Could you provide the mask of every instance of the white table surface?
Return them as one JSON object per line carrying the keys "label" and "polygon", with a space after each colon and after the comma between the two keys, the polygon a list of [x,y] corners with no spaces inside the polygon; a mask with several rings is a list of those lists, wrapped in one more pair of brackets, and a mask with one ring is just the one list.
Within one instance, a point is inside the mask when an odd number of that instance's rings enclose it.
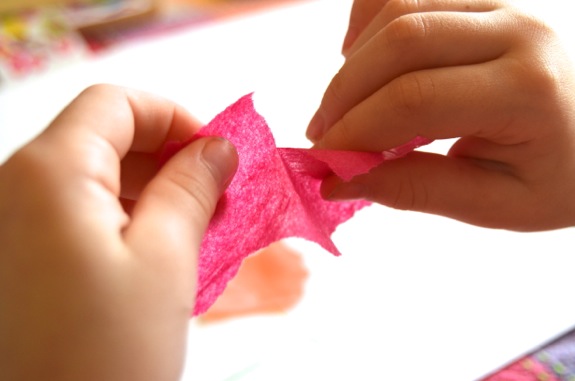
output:
{"label": "white table surface", "polygon": [[[336,259],[313,244],[296,240],[290,242],[303,253],[311,274],[301,304],[286,314],[237,319],[222,324],[202,325],[193,321],[189,336],[189,353],[183,380],[237,380],[475,380],[575,325],[574,280],[575,258],[575,229],[526,234],[483,229],[439,217],[372,206],[338,229],[333,238],[344,255]],[[309,147],[303,132],[330,79],[343,62],[339,54],[351,2],[347,0],[317,0],[228,21],[217,25],[208,25],[134,43],[89,60],[83,61],[0,89],[0,161],[39,132],[73,96],[90,84],[101,82],[115,83],[158,93],[179,102],[205,122],[243,95],[254,91],[256,107],[269,122],[279,146]],[[570,28],[567,9],[557,0],[541,3],[531,0],[522,4],[532,7],[567,38]],[[442,152],[448,144],[439,141],[430,148]]]}

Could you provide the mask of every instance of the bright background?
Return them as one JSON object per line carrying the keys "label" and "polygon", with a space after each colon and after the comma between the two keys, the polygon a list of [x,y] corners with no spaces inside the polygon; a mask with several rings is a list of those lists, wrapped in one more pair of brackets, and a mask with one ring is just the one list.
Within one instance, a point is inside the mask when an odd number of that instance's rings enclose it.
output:
{"label": "bright background", "polygon": [[[184,380],[238,380],[475,380],[575,325],[575,305],[573,301],[575,258],[575,233],[573,229],[527,234],[482,229],[443,218],[372,206],[335,231],[334,239],[344,256],[336,258],[310,243],[295,240],[291,243],[302,252],[311,274],[302,303],[286,314],[236,319],[223,324],[203,325],[193,321],[189,339],[189,353]],[[309,147],[303,132],[329,81],[343,62],[339,52],[351,4],[351,0],[315,0],[146,39],[26,80],[0,87],[0,161],[35,135],[83,88],[97,82],[115,83],[154,92],[178,101],[205,123],[245,93],[255,92],[256,109],[266,118],[280,146]],[[518,3],[531,8],[557,29],[571,45],[567,5],[557,0],[542,3],[532,0]],[[449,142],[435,142],[430,149],[444,153]]]}

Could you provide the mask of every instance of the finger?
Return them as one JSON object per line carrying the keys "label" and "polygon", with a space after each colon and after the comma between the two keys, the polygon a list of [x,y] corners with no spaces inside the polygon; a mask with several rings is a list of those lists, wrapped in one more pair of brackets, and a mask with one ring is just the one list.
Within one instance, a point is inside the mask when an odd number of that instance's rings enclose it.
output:
{"label": "finger", "polygon": [[[493,11],[502,7],[502,4],[498,1],[456,0],[420,1],[412,0],[393,0],[385,1],[385,7],[382,6],[382,1],[375,1],[371,0],[364,4],[360,3],[357,17],[358,19],[357,23],[361,28],[361,32],[354,41],[353,45],[349,45],[347,50],[344,51],[344,56],[349,57],[352,55],[363,45],[391,22],[399,17],[411,14],[429,12],[486,12]],[[350,17],[350,30],[353,19],[355,27],[356,23],[352,12],[352,17]],[[368,16],[361,14],[364,12],[373,12]],[[380,7],[378,10],[375,4],[370,3],[379,3]],[[365,23],[366,19],[370,22]]]}
{"label": "finger", "polygon": [[[433,68],[475,64],[490,61],[504,54],[515,37],[509,28],[492,28],[493,20],[481,17],[476,13],[424,13],[398,19],[387,27],[347,61],[328,86],[318,110],[312,119],[307,131],[308,138],[314,142],[320,139],[327,130],[349,110],[397,77],[410,72]],[[501,23],[513,23],[503,18]]]}
{"label": "finger", "polygon": [[[479,226],[494,228],[512,228],[516,230],[533,230],[537,222],[537,207],[527,187],[517,178],[504,169],[495,170],[488,165],[479,165],[476,161],[448,157],[429,153],[415,152],[401,159],[386,162],[368,174],[357,177],[347,184],[334,177],[325,180],[322,186],[322,195],[329,200],[340,200],[362,198],[394,208],[435,214],[444,216]],[[517,223],[517,215],[525,216],[524,226]]]}
{"label": "finger", "polygon": [[109,85],[95,85],[87,89],[68,105],[39,138],[40,141],[49,141],[66,152],[72,154],[73,160],[65,159],[61,165],[94,177],[116,195],[120,192],[119,162],[130,150],[142,152],[154,152],[160,149],[166,140],[184,140],[192,136],[198,128],[198,123],[182,108],[165,99],[141,92]]}
{"label": "finger", "polygon": [[92,86],[83,91],[55,120],[47,131],[51,134],[57,133],[65,136],[72,131],[95,133],[112,144],[121,157],[130,149],[134,151],[152,153],[160,149],[166,140],[185,140],[192,136],[200,127],[199,122],[180,106],[164,98],[132,89],[102,84]]}
{"label": "finger", "polygon": [[131,199],[124,198],[120,198],[119,200],[126,215],[131,216],[134,208],[137,202]]}
{"label": "finger", "polygon": [[196,141],[184,148],[165,164],[159,172],[143,191],[132,213],[132,221],[125,234],[126,240],[136,252],[156,258],[159,253],[166,253],[183,256],[181,262],[188,265],[188,269],[195,263],[192,254],[197,252],[204,233],[213,214],[218,200],[233,176],[237,167],[238,159],[235,149],[228,141],[220,138],[204,138]]}
{"label": "finger", "polygon": [[348,28],[344,40],[342,48],[342,54],[347,57],[346,53],[366,27],[381,10],[389,0],[354,0],[350,14]]}
{"label": "finger", "polygon": [[[517,62],[513,57],[483,64],[419,71],[399,77],[353,108],[328,131],[316,144],[315,148],[378,152],[399,146],[419,136],[434,140],[472,135],[506,145],[520,144],[530,140],[536,133],[537,123],[530,123],[531,131],[522,126],[521,120],[538,121],[541,105],[528,94],[534,94],[532,84],[504,74],[516,69]],[[541,74],[535,73],[526,73],[530,80]],[[545,89],[541,87],[535,93],[546,94]]]}
{"label": "finger", "polygon": [[143,190],[147,185],[157,174],[160,168],[160,164],[156,155],[152,154],[137,152],[129,152],[123,159],[121,163],[121,182],[122,186],[121,191],[121,197],[131,200],[137,200]]}

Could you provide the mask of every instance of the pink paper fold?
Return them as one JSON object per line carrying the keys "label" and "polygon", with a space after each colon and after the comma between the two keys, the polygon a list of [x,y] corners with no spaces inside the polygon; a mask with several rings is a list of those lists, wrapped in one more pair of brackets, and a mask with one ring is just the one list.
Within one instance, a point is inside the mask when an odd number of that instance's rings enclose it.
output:
{"label": "pink paper fold", "polygon": [[[346,180],[367,172],[387,159],[398,157],[429,141],[415,140],[386,154],[286,148],[276,148],[274,139],[264,119],[255,111],[251,94],[243,97],[230,106],[199,132],[197,136],[221,136],[231,141],[238,151],[239,165],[237,173],[221,200],[202,243],[198,267],[198,287],[194,314],[204,313],[223,291],[228,281],[236,274],[243,259],[274,242],[289,237],[297,237],[316,242],[334,255],[341,255],[330,237],[338,225],[352,217],[355,212],[368,205],[368,201],[334,202],[323,200],[319,191],[322,180],[332,173]],[[176,143],[166,147],[164,161],[186,143]]]}

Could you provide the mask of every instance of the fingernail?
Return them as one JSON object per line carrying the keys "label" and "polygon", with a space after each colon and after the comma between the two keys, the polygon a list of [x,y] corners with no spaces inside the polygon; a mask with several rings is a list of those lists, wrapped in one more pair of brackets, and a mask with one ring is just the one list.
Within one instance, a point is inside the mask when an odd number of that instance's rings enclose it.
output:
{"label": "fingernail", "polygon": [[332,190],[326,198],[329,200],[333,200],[335,201],[340,200],[344,200],[365,199],[367,196],[367,188],[364,184],[356,183],[341,183]]}
{"label": "fingernail", "polygon": [[207,143],[205,144],[201,153],[201,157],[224,190],[231,182],[236,171],[238,163],[238,155],[234,146],[226,139],[219,137],[211,137]]}
{"label": "fingernail", "polygon": [[307,138],[314,143],[321,139],[324,133],[325,126],[325,122],[322,116],[318,110],[312,118],[307,129],[306,134]]}
{"label": "fingernail", "polygon": [[347,32],[342,46],[342,56],[343,54],[346,58],[347,57],[347,53],[357,38],[358,34],[358,29],[354,27],[350,27]]}

